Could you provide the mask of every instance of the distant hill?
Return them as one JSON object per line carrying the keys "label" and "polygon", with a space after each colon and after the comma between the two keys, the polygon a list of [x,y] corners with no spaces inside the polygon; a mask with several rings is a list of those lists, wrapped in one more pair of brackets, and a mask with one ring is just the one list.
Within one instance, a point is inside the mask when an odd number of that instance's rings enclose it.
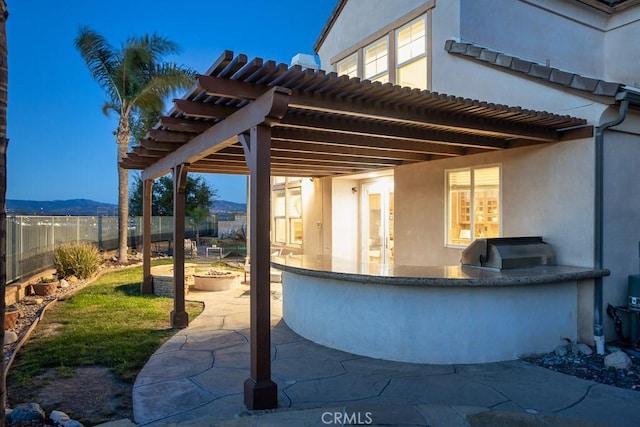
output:
{"label": "distant hill", "polygon": [[[6,204],[7,213],[10,215],[38,215],[61,216],[95,216],[99,215],[112,216],[117,215],[117,205],[85,199],[42,201],[7,199]],[[215,212],[246,212],[246,204],[232,202],[221,200],[213,202],[212,209]]]}
{"label": "distant hill", "polygon": [[113,215],[117,214],[117,205],[113,204],[98,202],[86,199],[57,200],[51,201],[41,201],[23,200],[7,199],[6,204],[7,213],[10,215],[40,215],[63,216],[85,216],[108,215]]}
{"label": "distant hill", "polygon": [[242,212],[246,212],[247,208],[246,203],[239,203],[221,200],[217,200],[212,203],[212,211],[216,213],[224,213],[231,212],[235,213]]}

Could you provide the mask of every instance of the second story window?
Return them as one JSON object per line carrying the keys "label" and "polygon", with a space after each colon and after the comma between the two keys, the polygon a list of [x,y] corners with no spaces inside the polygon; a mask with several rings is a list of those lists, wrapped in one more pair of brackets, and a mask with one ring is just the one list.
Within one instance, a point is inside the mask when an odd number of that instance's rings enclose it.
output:
{"label": "second story window", "polygon": [[388,38],[385,37],[364,48],[364,78],[373,81],[378,81],[382,83],[385,83],[389,81],[388,68],[389,59]]}
{"label": "second story window", "polygon": [[337,75],[347,75],[350,77],[358,77],[358,65],[357,63],[358,57],[357,53],[355,53],[337,63]]}
{"label": "second story window", "polygon": [[427,82],[426,27],[425,16],[423,16],[396,30],[396,84],[404,87],[419,88],[427,88]]}
{"label": "second story window", "polygon": [[344,75],[380,83],[390,83],[404,87],[423,89],[429,89],[430,83],[430,63],[431,57],[430,42],[430,31],[432,10],[435,6],[435,0],[426,0],[423,4],[400,18],[384,26],[356,44],[346,49],[330,60],[338,75]]}

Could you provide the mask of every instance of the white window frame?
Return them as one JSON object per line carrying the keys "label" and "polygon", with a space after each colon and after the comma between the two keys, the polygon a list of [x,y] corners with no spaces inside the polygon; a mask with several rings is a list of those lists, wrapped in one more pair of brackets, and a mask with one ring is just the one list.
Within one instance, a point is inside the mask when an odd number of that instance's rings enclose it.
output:
{"label": "white window frame", "polygon": [[[302,177],[278,177],[274,176],[272,179],[271,195],[272,199],[272,244],[277,246],[302,247],[302,241],[294,241],[292,222],[298,222],[302,223],[304,233],[302,197]],[[300,199],[300,213],[293,213],[291,207],[291,198],[297,194]],[[276,215],[276,211],[279,197],[283,199],[284,207],[284,214]],[[284,228],[283,240],[278,238],[277,234],[278,228],[276,223],[280,222]]]}
{"label": "white window frame", "polygon": [[450,243],[449,232],[452,212],[451,209],[450,174],[456,172],[469,171],[470,175],[470,185],[469,189],[470,199],[470,239],[469,244],[473,241],[475,233],[475,217],[474,212],[475,206],[475,177],[474,171],[481,169],[498,168],[498,222],[499,230],[498,237],[502,236],[504,225],[504,221],[502,213],[503,199],[503,189],[502,164],[485,164],[487,165],[472,166],[468,167],[445,170],[445,187],[444,191],[445,195],[445,208],[444,246],[450,248],[466,248],[468,244],[460,244]]}
{"label": "white window frame", "polygon": [[[426,76],[423,89],[430,90],[431,86],[431,80],[432,36],[431,32],[432,24],[432,11],[435,7],[437,0],[427,0],[423,4],[401,17],[383,27],[349,48],[346,49],[330,59],[333,71],[338,72],[338,64],[356,55],[357,63],[357,77],[363,80],[367,79],[373,82],[388,82],[392,84],[398,84],[397,73],[398,69],[420,59],[426,59]],[[411,25],[420,19],[424,19],[425,31],[425,53],[400,64],[397,63],[397,32],[408,25]],[[383,39],[387,39],[387,73],[381,72],[371,76],[365,77],[365,63],[364,50]]]}

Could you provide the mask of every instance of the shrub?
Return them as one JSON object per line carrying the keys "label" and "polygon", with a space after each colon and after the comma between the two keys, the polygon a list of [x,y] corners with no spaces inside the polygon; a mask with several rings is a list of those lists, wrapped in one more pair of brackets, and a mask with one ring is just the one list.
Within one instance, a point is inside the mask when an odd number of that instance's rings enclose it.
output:
{"label": "shrub", "polygon": [[81,279],[85,279],[89,277],[97,271],[100,265],[101,261],[99,250],[93,245],[86,243],[68,243],[59,246],[54,252],[55,265],[59,277],[68,277],[73,275]]}

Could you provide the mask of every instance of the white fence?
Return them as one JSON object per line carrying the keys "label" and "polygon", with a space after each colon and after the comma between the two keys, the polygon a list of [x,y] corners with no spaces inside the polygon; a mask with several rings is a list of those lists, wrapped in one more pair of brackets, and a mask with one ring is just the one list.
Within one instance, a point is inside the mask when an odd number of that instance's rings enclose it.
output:
{"label": "white fence", "polygon": [[[53,265],[53,253],[56,247],[63,243],[72,242],[87,242],[95,244],[100,250],[110,250],[118,248],[118,217],[112,216],[7,216],[7,284]],[[173,236],[173,217],[157,217],[152,217],[152,242],[172,240]],[[142,217],[132,217],[129,221],[129,247],[142,248]],[[206,224],[201,224],[199,234],[217,236],[217,220],[209,219]],[[195,237],[196,229],[188,217],[185,222],[185,237]]]}

